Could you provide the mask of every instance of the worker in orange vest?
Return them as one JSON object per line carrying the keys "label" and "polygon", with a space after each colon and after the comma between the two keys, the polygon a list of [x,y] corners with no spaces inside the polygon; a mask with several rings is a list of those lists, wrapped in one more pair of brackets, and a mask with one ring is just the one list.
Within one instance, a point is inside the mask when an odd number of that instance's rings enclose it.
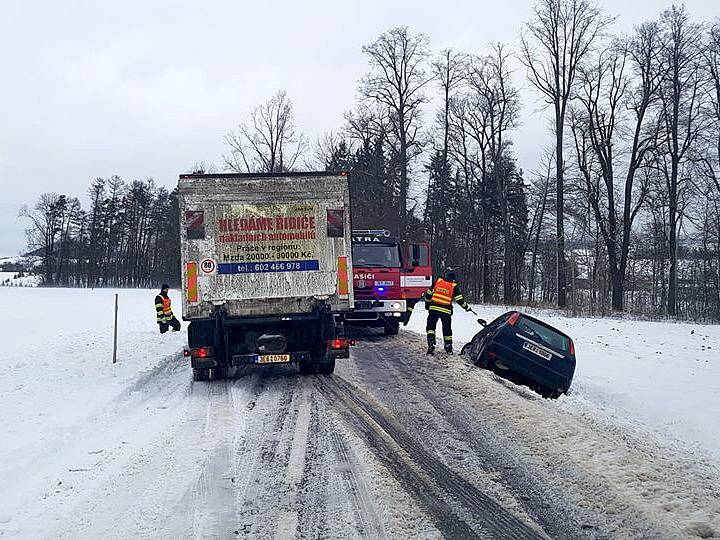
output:
{"label": "worker in orange vest", "polygon": [[179,321],[175,317],[171,308],[171,301],[168,295],[169,285],[163,284],[160,292],[155,298],[156,320],[159,326],[160,334],[164,333],[168,331],[169,327],[172,327],[173,331],[179,331],[181,326]]}
{"label": "worker in orange vest", "polygon": [[428,348],[427,354],[434,354],[436,342],[436,328],[438,319],[442,324],[444,350],[449,354],[453,354],[452,337],[452,325],[453,301],[467,311],[472,310],[466,302],[456,281],[456,274],[448,268],[444,278],[440,278],[424,293],[425,306],[428,311],[426,328]]}

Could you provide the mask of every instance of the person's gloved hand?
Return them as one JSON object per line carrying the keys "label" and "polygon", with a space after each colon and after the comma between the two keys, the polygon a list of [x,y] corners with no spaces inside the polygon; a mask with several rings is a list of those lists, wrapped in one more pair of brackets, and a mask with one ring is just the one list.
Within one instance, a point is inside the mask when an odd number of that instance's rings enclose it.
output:
{"label": "person's gloved hand", "polygon": [[465,311],[468,312],[472,311],[472,308],[468,305],[467,304],[464,308]]}
{"label": "person's gloved hand", "polygon": [[429,311],[430,304],[429,302],[425,302],[425,309]]}

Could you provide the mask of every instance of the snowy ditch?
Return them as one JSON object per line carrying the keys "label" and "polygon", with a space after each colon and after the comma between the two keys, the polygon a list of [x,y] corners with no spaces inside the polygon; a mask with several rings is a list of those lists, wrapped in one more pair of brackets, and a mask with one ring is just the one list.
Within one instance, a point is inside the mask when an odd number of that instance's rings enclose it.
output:
{"label": "snowy ditch", "polygon": [[[649,433],[661,444],[693,456],[698,460],[711,462],[720,467],[720,431],[717,427],[720,411],[720,326],[605,318],[570,318],[552,311],[528,309],[528,313],[545,321],[571,336],[576,344],[577,367],[571,391],[556,402],[561,409],[588,417],[606,425],[627,428],[636,433]],[[456,351],[480,329],[475,316],[458,309],[454,315],[453,326]],[[511,309],[504,306],[476,305],[472,308],[488,322]],[[421,308],[413,316],[406,330],[424,334],[425,313]]]}

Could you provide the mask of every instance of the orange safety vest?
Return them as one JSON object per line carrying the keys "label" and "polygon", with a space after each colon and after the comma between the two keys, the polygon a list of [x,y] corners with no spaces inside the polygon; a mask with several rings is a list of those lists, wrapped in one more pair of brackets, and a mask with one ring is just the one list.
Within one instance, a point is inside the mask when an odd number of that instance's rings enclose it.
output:
{"label": "orange safety vest", "polygon": [[171,301],[169,297],[162,297],[163,305],[163,312],[164,314],[168,320],[172,318]]}
{"label": "orange safety vest", "polygon": [[168,322],[172,320],[173,314],[171,308],[171,302],[169,297],[165,298],[162,294],[158,294],[155,298],[155,306],[156,312],[157,322]]}
{"label": "orange safety vest", "polygon": [[437,280],[433,289],[433,294],[431,298],[431,302],[439,305],[450,306],[453,300],[456,284],[441,278]]}

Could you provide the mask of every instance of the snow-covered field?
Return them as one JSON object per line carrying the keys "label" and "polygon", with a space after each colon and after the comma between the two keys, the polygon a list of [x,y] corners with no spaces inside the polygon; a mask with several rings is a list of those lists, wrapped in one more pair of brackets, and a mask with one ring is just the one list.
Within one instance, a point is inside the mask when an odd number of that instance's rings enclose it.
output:
{"label": "snow-covered field", "polygon": [[[639,432],[651,433],[659,442],[685,452],[695,453],[699,459],[708,458],[720,465],[720,357],[720,326],[605,318],[570,318],[549,310],[525,310],[530,314],[542,319],[571,336],[576,344],[577,367],[571,392],[558,400],[558,405],[564,409],[595,417],[600,421],[618,425]],[[477,317],[460,309],[455,309],[453,328],[457,350],[478,331]],[[476,305],[473,309],[488,322],[510,309],[504,306]],[[425,312],[419,309],[408,325],[409,330],[424,334]]]}
{"label": "snow-covered field", "polygon": [[36,287],[41,281],[41,277],[35,274],[29,275],[24,275],[20,278],[18,272],[10,272],[0,271],[0,286],[21,287]]}
{"label": "snow-covered field", "polygon": [[[144,374],[151,379],[158,369],[171,369],[174,364],[167,362],[169,356],[177,357],[177,365],[186,368],[179,353],[185,342],[186,332],[159,334],[154,319],[154,290],[58,289],[0,287],[0,328],[2,387],[0,394],[0,422],[2,429],[0,448],[0,477],[4,486],[0,493],[0,536],[17,534],[26,538],[41,538],[57,527],[60,513],[70,494],[80,489],[82,472],[150,436],[157,423],[164,421],[162,414],[146,414],[145,410],[161,406],[153,400],[140,404],[128,389],[129,382]],[[112,365],[113,320],[115,291],[119,293],[119,319],[118,362]],[[107,436],[119,416],[124,416],[121,435],[115,430]],[[38,521],[37,499],[43,500],[44,522]],[[178,311],[180,306],[177,296],[170,292]],[[157,399],[162,401],[165,392],[158,388]],[[126,414],[131,409],[138,414]]]}

